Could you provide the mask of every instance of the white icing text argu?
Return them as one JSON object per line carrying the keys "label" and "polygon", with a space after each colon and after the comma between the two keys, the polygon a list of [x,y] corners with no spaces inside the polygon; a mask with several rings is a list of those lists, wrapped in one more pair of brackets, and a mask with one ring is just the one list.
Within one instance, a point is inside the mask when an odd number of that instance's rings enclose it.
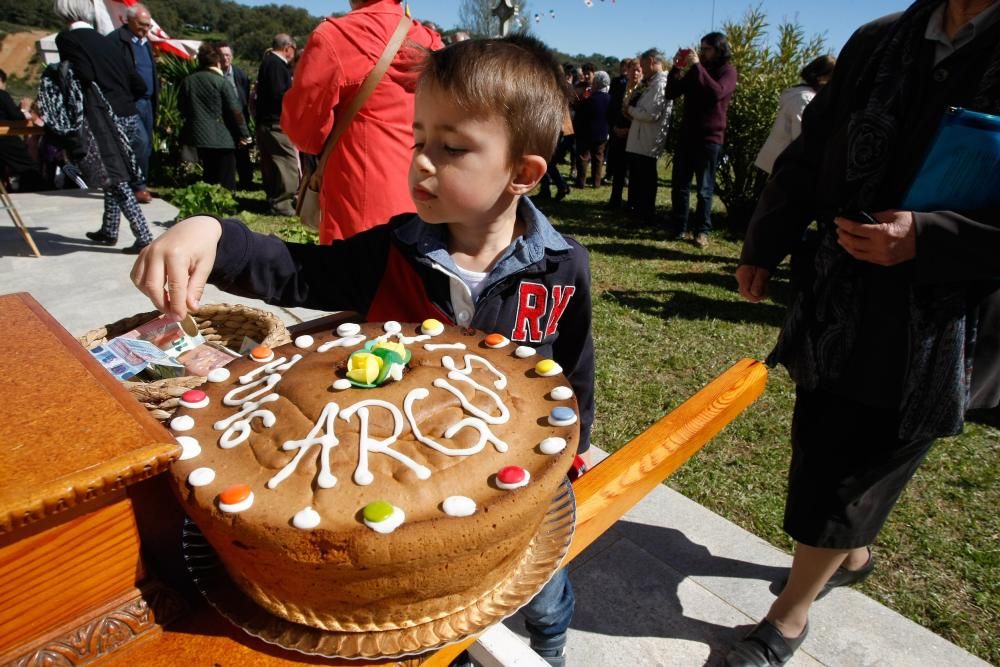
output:
{"label": "white icing text argu", "polygon": [[[413,404],[430,396],[426,387],[412,388],[405,397],[402,412],[397,406],[376,398],[361,400],[343,409],[333,400],[327,404],[304,439],[286,441],[281,447],[284,451],[297,451],[291,460],[267,481],[266,486],[274,490],[296,470],[301,461],[319,444],[319,463],[315,484],[322,489],[334,488],[338,480],[331,472],[330,457],[339,440],[336,434],[338,418],[347,422],[357,418],[359,426],[359,451],[353,481],[360,485],[370,485],[375,479],[369,465],[371,455],[382,454],[390,457],[410,469],[419,480],[427,480],[432,474],[428,468],[392,448],[402,431],[405,419],[417,441],[447,456],[469,456],[480,452],[489,441],[498,452],[506,452],[509,446],[493,433],[489,426],[507,423],[510,418],[510,411],[498,394],[471,378],[474,363],[483,366],[496,376],[492,386],[501,390],[507,386],[507,378],[487,360],[475,354],[464,354],[464,368],[458,368],[450,356],[442,357],[442,367],[448,371],[447,378],[437,378],[433,385],[454,394],[469,415],[449,426],[442,435],[450,441],[461,429],[468,427],[478,432],[479,437],[473,445],[466,447],[449,447],[424,434],[420,429],[413,411]],[[240,411],[214,424],[215,429],[224,431],[219,440],[220,448],[233,448],[250,437],[252,420],[259,416],[264,427],[271,428],[276,422],[275,414],[261,406],[279,399],[278,394],[270,393],[282,378],[278,371],[286,371],[302,358],[297,354],[290,360],[279,358],[240,377],[238,386],[228,392],[223,400],[224,405],[240,406]],[[383,439],[372,438],[369,431],[370,410],[386,410],[393,420],[392,434]],[[473,405],[449,380],[468,385],[492,399],[499,414],[491,414]],[[356,336],[349,343],[344,337],[345,347],[359,344],[363,338]]]}

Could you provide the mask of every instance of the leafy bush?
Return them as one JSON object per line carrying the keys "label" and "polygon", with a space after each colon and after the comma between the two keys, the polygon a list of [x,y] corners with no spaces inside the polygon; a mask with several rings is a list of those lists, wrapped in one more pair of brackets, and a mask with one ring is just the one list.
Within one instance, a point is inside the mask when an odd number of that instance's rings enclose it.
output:
{"label": "leafy bush", "polygon": [[154,127],[153,148],[151,158],[151,181],[161,185],[185,185],[201,174],[199,167],[185,163],[180,159],[181,149],[180,135],[183,123],[183,119],[178,106],[178,96],[181,83],[185,77],[196,71],[198,67],[196,59],[185,60],[165,53],[160,59],[157,67],[161,85]]}
{"label": "leafy bush", "polygon": [[224,216],[231,215],[237,210],[237,202],[229,190],[220,185],[199,182],[174,191],[170,197],[170,203],[179,209],[178,218],[183,218],[202,213]]}
{"label": "leafy bush", "polygon": [[296,222],[292,222],[281,226],[275,231],[276,235],[288,242],[308,244],[318,244],[319,240],[318,233],[305,225]]}
{"label": "leafy bush", "polygon": [[776,46],[769,45],[766,16],[760,6],[747,11],[740,23],[726,21],[722,26],[732,48],[733,64],[739,73],[739,81],[728,112],[728,126],[716,178],[717,186],[716,192],[727,208],[730,228],[742,229],[751,215],[767,175],[754,166],[754,161],[769,133],[777,111],[781,92],[799,81],[799,72],[804,65],[824,52],[825,40],[818,34],[807,40],[802,26],[797,23],[783,22],[777,26],[778,38]]}

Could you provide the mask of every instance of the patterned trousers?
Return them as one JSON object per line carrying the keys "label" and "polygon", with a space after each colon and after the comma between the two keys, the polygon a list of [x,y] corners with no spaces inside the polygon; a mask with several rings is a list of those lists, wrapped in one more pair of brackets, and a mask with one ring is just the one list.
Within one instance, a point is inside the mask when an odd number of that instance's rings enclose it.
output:
{"label": "patterned trousers", "polygon": [[124,214],[129,223],[131,231],[140,245],[146,245],[153,240],[145,218],[130,186],[127,182],[121,182],[109,186],[104,189],[104,212],[101,232],[106,236],[113,239],[117,239],[119,230],[120,216]]}

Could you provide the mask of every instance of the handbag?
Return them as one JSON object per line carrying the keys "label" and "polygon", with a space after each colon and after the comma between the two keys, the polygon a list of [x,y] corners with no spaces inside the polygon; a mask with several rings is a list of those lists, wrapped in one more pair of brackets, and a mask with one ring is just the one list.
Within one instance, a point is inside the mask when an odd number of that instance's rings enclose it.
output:
{"label": "handbag", "polygon": [[351,100],[343,114],[338,116],[329,135],[326,140],[315,170],[309,174],[304,174],[300,182],[297,198],[296,212],[303,224],[315,230],[319,230],[322,217],[322,213],[319,200],[319,190],[322,184],[322,174],[333,148],[350,123],[372,93],[384,75],[406,36],[412,23],[411,19],[404,14],[387,44],[379,60],[363,82],[355,97]]}

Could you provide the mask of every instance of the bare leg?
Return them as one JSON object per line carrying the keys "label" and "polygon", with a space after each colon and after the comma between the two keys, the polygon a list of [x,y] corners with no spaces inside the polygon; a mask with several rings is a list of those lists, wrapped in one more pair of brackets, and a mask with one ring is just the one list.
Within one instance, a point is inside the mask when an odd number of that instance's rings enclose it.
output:
{"label": "bare leg", "polygon": [[797,638],[805,628],[808,618],[809,608],[825,584],[838,568],[843,566],[849,569],[861,569],[868,561],[869,553],[866,547],[849,550],[827,549],[797,544],[787,585],[772,605],[766,617],[787,638]]}

